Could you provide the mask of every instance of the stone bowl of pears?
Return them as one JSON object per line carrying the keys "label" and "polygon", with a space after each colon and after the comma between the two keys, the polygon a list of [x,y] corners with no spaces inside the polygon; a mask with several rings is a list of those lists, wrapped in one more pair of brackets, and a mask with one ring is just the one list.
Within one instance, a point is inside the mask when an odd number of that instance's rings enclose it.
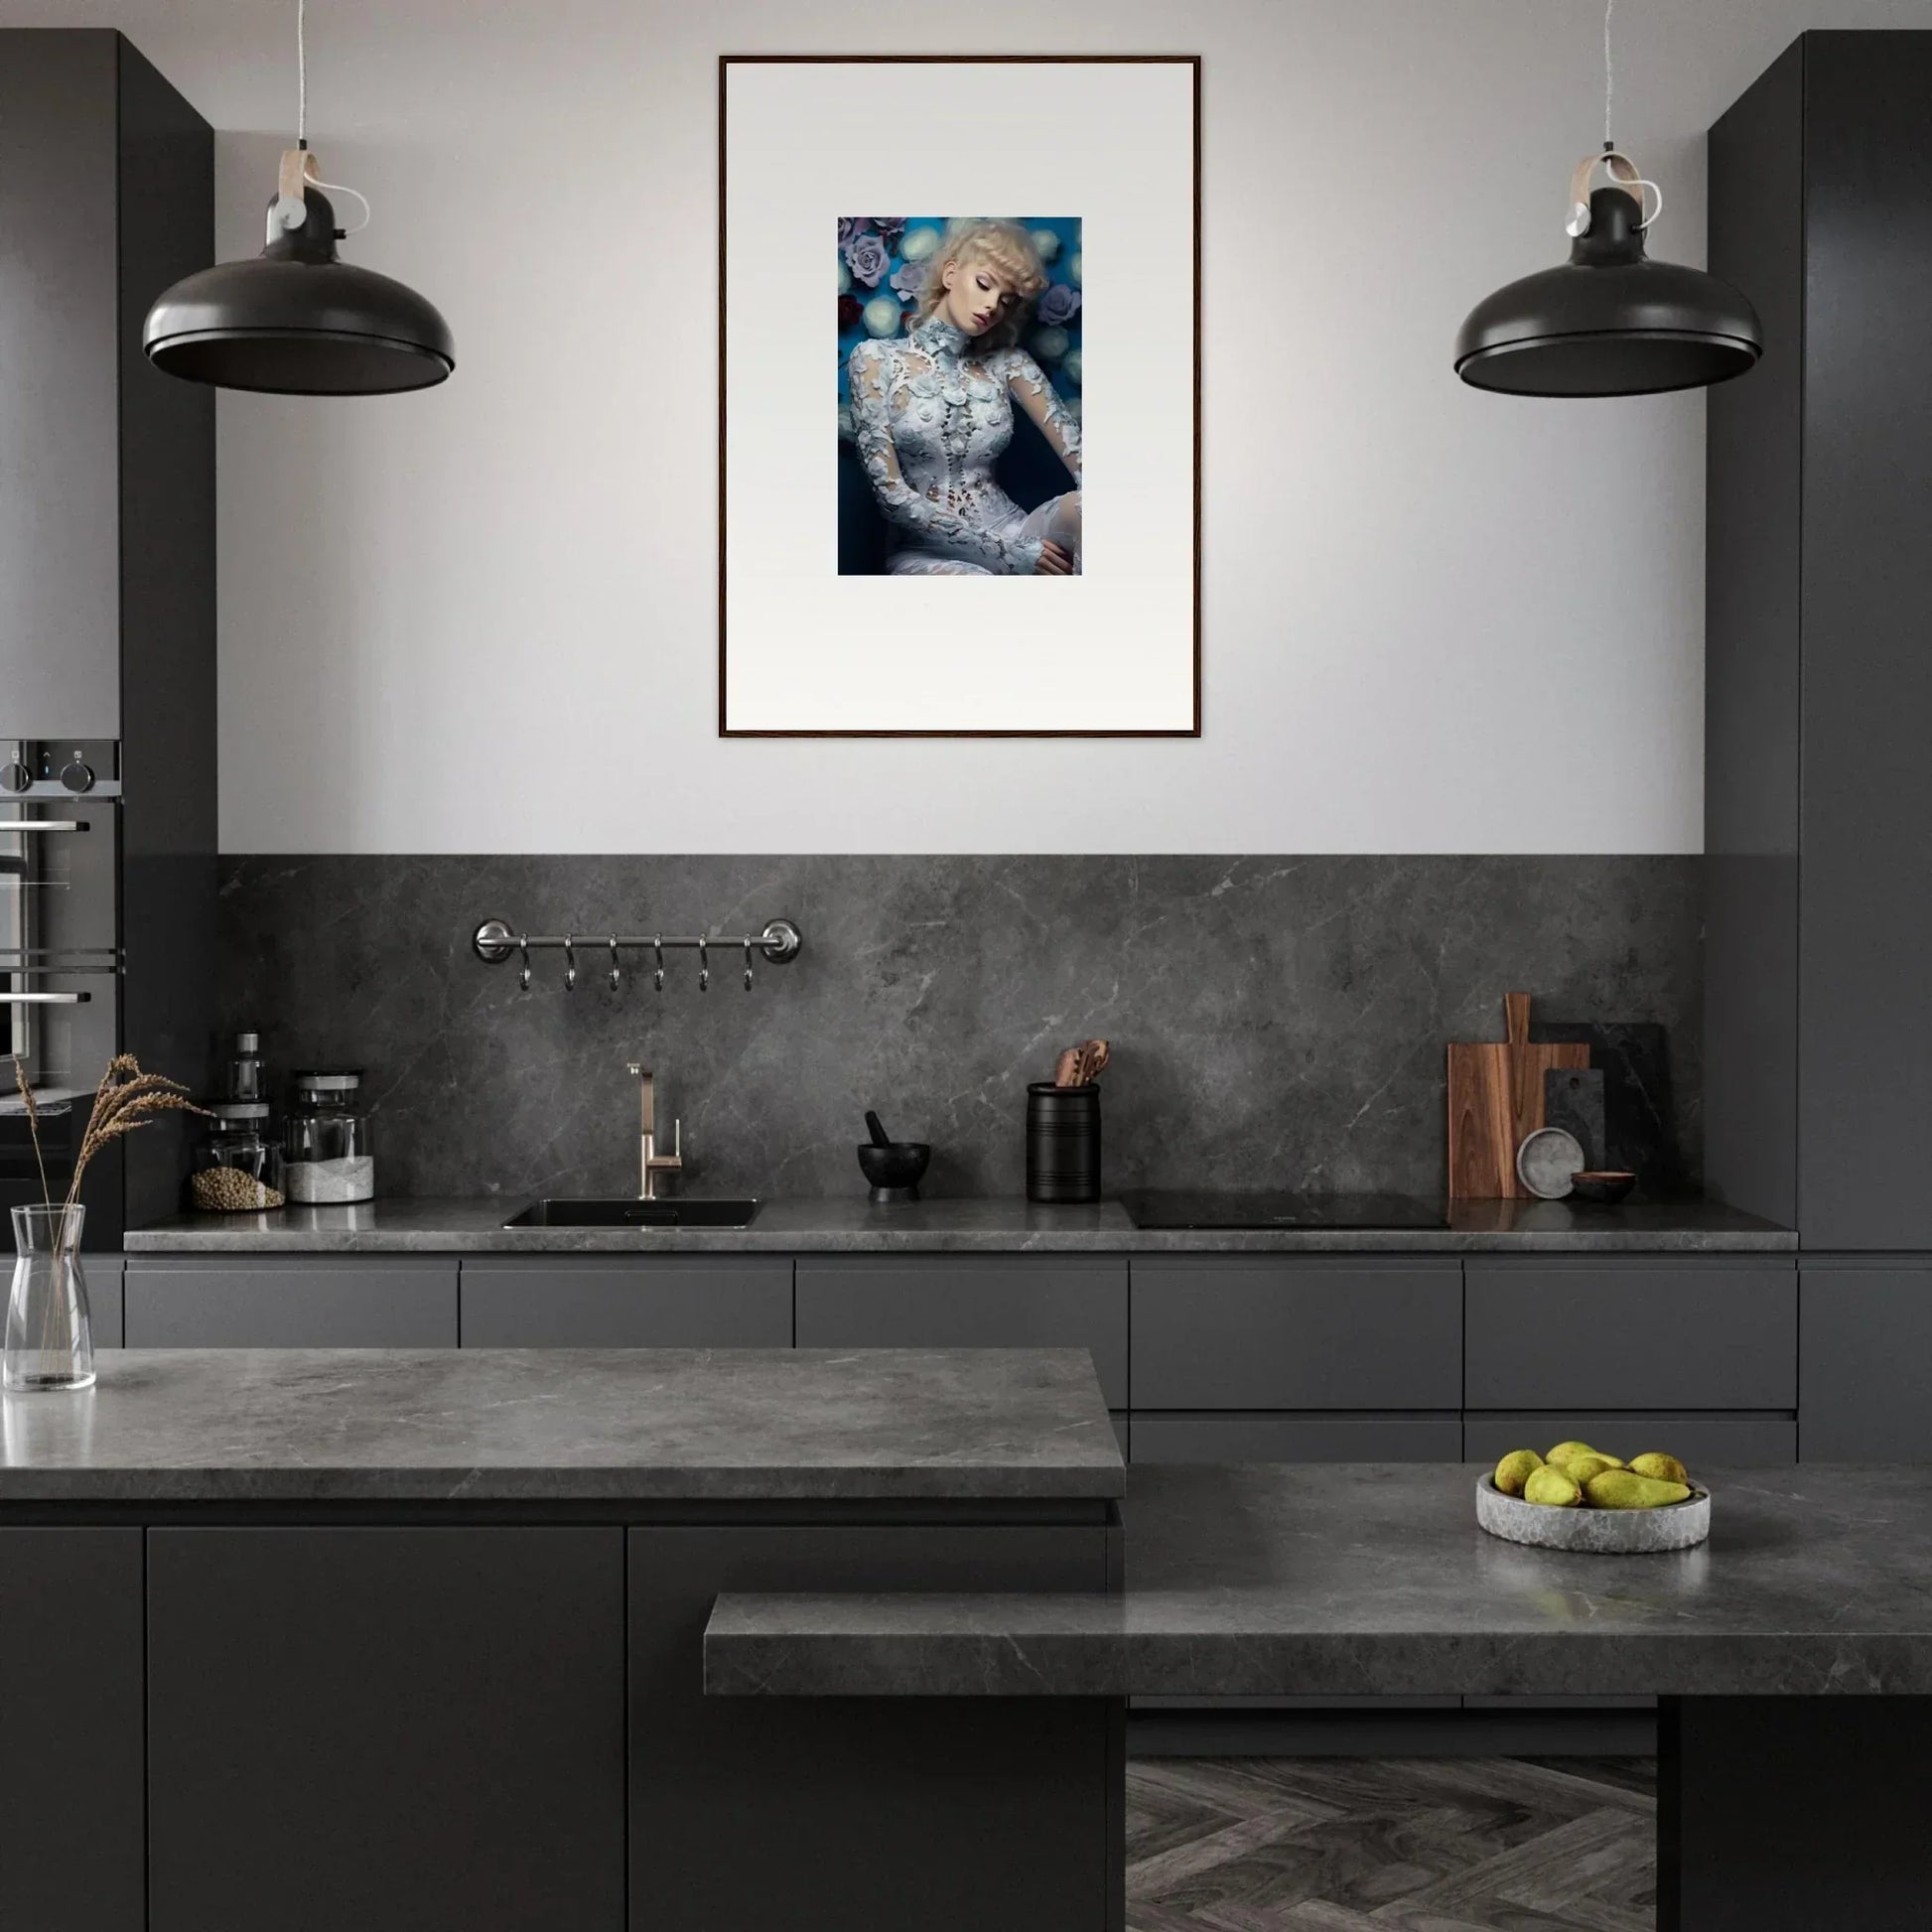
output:
{"label": "stone bowl of pears", "polygon": [[1693,1480],[1678,1457],[1656,1450],[1623,1460],[1576,1440],[1557,1445],[1546,1456],[1528,1449],[1510,1451],[1476,1485],[1477,1522],[1487,1532],[1510,1541],[1559,1550],[1603,1554],[1640,1554],[1683,1550],[1705,1542],[1710,1532],[1710,1492]]}

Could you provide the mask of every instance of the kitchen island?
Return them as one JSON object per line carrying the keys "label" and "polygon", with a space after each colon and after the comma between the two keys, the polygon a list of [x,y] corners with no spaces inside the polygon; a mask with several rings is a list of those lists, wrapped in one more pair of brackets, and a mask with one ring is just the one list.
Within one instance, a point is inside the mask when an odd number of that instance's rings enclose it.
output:
{"label": "kitchen island", "polygon": [[1058,1351],[321,1350],[104,1351],[96,1390],[0,1403],[0,1676],[9,1746],[0,1763],[7,1919],[43,1932],[518,1932],[885,1926],[1053,1928],[1121,1922],[1122,1718],[1116,1705],[1061,1698],[721,1705],[702,1696],[702,1628],[723,1589],[1104,1591],[1118,1584],[1123,1466],[1087,1357]]}
{"label": "kitchen island", "polygon": [[1625,1558],[1556,1553],[1495,1540],[1474,1526],[1475,1466],[1379,1465],[1136,1468],[1125,1505],[1126,1587],[1115,1594],[724,1594],[706,1636],[707,1691],[719,1699],[1052,1697],[1497,1694],[1662,1697],[1659,1914],[1661,1932],[1909,1932],[1926,1925],[1932,1866],[1924,1829],[1932,1787],[1932,1469],[1821,1466],[1779,1471],[1700,1471],[1713,1491],[1713,1537],[1689,1552]]}

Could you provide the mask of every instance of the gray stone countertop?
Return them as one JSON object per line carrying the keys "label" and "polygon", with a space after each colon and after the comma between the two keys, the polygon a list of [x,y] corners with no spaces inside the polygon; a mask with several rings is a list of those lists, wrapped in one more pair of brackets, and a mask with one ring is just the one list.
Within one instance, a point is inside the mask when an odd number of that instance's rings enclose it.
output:
{"label": "gray stone countertop", "polygon": [[132,1255],[191,1255],[416,1253],[1190,1253],[1789,1252],[1797,1246],[1796,1234],[1731,1208],[1705,1201],[1608,1207],[1538,1201],[1457,1202],[1442,1227],[1392,1230],[1329,1228],[1161,1231],[1138,1229],[1118,1201],[1083,1207],[1040,1207],[1017,1198],[940,1198],[889,1207],[855,1199],[778,1199],[763,1204],[749,1227],[732,1230],[661,1228],[505,1228],[501,1223],[525,1203],[511,1198],[457,1199],[397,1198],[345,1207],[290,1207],[270,1213],[181,1216],[126,1233],[124,1247]]}
{"label": "gray stone countertop", "polygon": [[1493,1539],[1474,1524],[1475,1465],[1332,1464],[1133,1468],[1126,1505],[1126,1589],[1121,1595],[721,1595],[705,1639],[706,1690],[713,1695],[1693,1695],[1932,1694],[1932,1467],[1823,1465],[1771,1470],[1697,1472],[1713,1492],[1713,1537],[1690,1552],[1622,1557],[1555,1553]]}
{"label": "gray stone countertop", "polygon": [[0,1506],[22,1502],[497,1501],[1109,1499],[1124,1493],[1125,1473],[1091,1361],[1079,1350],[288,1350],[101,1351],[95,1389],[0,1399]]}

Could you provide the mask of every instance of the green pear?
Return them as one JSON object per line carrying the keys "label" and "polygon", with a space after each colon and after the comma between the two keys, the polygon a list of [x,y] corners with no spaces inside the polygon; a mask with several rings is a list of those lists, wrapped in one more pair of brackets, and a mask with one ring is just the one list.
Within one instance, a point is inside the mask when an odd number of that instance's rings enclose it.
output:
{"label": "green pear", "polygon": [[1529,1474],[1523,1491],[1524,1499],[1531,1503],[1559,1507],[1578,1507],[1583,1499],[1583,1490],[1577,1482],[1560,1468],[1547,1464]]}
{"label": "green pear", "polygon": [[1684,1463],[1673,1455],[1663,1452],[1646,1452],[1631,1459],[1628,1466],[1634,1473],[1678,1484],[1688,1483],[1688,1471]]}
{"label": "green pear", "polygon": [[1648,1509],[1680,1503],[1689,1498],[1691,1491],[1685,1483],[1661,1480],[1625,1469],[1614,1469],[1595,1474],[1585,1487],[1588,1501],[1592,1506],[1609,1509]]}
{"label": "green pear", "polygon": [[1504,1494],[1521,1495],[1528,1479],[1536,1470],[1544,1466],[1543,1459],[1534,1450],[1520,1449],[1506,1453],[1497,1463],[1493,1477],[1495,1487]]}
{"label": "green pear", "polygon": [[1546,1462],[1554,1464],[1561,1463],[1574,1454],[1593,1454],[1597,1452],[1588,1445],[1575,1440],[1560,1443],[1551,1449],[1544,1458]]}
{"label": "green pear", "polygon": [[1581,1485],[1586,1487],[1594,1476],[1608,1470],[1619,1468],[1623,1466],[1617,1459],[1602,1453],[1594,1451],[1570,1455],[1556,1464]]}

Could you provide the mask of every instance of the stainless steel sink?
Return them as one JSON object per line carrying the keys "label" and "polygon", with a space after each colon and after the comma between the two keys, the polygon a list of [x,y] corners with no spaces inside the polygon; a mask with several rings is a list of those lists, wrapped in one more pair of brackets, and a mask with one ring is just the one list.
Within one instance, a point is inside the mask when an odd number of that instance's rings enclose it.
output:
{"label": "stainless steel sink", "polygon": [[689,1227],[731,1229],[749,1226],[761,1205],[757,1199],[645,1199],[634,1197],[605,1198],[547,1198],[534,1201],[502,1224],[506,1228],[555,1227]]}

